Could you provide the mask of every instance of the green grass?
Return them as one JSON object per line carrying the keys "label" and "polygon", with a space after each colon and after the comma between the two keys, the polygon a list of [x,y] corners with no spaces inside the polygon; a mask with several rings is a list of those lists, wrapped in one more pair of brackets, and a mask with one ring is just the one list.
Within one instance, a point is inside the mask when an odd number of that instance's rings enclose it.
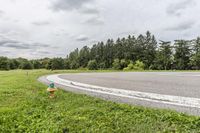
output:
{"label": "green grass", "polygon": [[69,72],[85,72],[83,71],[57,71],[37,70],[29,71],[27,76],[27,71],[17,70],[15,71],[6,71],[0,72],[0,132],[4,133],[15,132],[44,132],[48,133],[53,132],[61,132],[65,131],[74,132],[92,132],[90,133],[98,132],[102,133],[103,132],[107,133],[114,132],[118,133],[123,132],[129,133],[130,132],[153,132],[151,133],[160,132],[200,132],[200,117],[190,116],[172,111],[153,109],[110,102],[87,96],[86,95],[76,94],[59,90],[56,94],[56,99],[49,99],[46,90],[46,86],[38,82],[37,78],[42,75],[54,73]]}

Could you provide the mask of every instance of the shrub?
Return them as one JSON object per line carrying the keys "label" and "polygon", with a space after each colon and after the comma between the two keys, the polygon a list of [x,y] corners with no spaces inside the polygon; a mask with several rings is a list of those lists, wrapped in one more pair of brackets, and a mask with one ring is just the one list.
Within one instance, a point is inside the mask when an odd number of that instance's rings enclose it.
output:
{"label": "shrub", "polygon": [[101,62],[98,66],[99,69],[105,69],[106,67],[106,66],[105,62]]}
{"label": "shrub", "polygon": [[134,65],[133,68],[135,70],[144,70],[144,63],[138,60],[137,60]]}
{"label": "shrub", "polygon": [[124,59],[123,58],[120,62],[121,69],[122,69],[128,66],[128,65],[130,61],[128,61]]}
{"label": "shrub", "polygon": [[130,62],[127,67],[126,67],[122,70],[133,70],[134,67],[133,62]]}
{"label": "shrub", "polygon": [[127,67],[123,69],[123,70],[127,71],[125,70],[144,70],[144,63],[138,60],[133,64],[132,60]]}
{"label": "shrub", "polygon": [[112,62],[113,69],[120,70],[121,69],[120,60],[119,59],[115,59],[113,63]]}
{"label": "shrub", "polygon": [[97,70],[98,68],[98,66],[96,60],[90,60],[88,63],[87,68],[90,70]]}
{"label": "shrub", "polygon": [[113,63],[112,62],[113,69],[118,70],[122,69],[128,66],[128,65],[130,61],[128,61],[124,59],[118,60],[120,59],[115,59]]}

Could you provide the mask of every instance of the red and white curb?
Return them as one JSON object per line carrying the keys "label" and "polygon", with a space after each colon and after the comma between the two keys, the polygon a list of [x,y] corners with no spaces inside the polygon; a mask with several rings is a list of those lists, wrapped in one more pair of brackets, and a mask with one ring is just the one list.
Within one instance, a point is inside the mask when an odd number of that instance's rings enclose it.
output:
{"label": "red and white curb", "polygon": [[103,87],[99,86],[91,85],[68,80],[60,78],[59,75],[63,75],[61,74],[58,74],[54,75],[50,75],[46,77],[47,79],[48,80],[60,85],[61,85],[74,88],[85,91],[110,95],[122,97],[135,99],[140,100],[165,104],[169,104],[171,105],[187,107],[191,108],[200,108],[200,99],[198,98],[187,97],[177,96],[167,95],[152,93],[142,92],[126,90],[120,89]]}

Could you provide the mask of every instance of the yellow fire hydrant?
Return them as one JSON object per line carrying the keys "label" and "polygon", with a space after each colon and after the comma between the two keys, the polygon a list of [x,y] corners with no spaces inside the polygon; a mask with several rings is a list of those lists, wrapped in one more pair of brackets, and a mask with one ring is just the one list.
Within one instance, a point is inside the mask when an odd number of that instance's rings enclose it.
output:
{"label": "yellow fire hydrant", "polygon": [[54,98],[55,97],[54,93],[56,93],[54,92],[58,90],[57,89],[54,84],[55,83],[50,83],[48,89],[47,87],[47,92],[49,92],[49,98]]}

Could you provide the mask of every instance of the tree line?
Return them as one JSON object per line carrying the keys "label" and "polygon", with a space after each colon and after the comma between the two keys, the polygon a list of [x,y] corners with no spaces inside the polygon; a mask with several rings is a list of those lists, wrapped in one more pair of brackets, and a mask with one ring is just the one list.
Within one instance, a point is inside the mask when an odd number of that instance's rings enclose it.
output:
{"label": "tree line", "polygon": [[117,40],[109,39],[105,42],[99,42],[95,44],[91,47],[85,46],[80,49],[76,49],[67,55],[66,58],[48,58],[32,60],[28,60],[23,58],[11,59],[6,58],[8,57],[0,57],[0,70],[21,69],[39,69],[43,68],[55,70],[56,69],[80,69],[85,68],[93,70],[102,69],[117,69],[132,70],[130,69],[139,70],[143,69],[148,70],[200,70],[200,36],[192,40],[176,40],[172,42],[160,41],[162,40],[157,41],[154,35],[152,35],[148,30],[145,35],[133,36],[129,35],[127,38],[118,38]]}

